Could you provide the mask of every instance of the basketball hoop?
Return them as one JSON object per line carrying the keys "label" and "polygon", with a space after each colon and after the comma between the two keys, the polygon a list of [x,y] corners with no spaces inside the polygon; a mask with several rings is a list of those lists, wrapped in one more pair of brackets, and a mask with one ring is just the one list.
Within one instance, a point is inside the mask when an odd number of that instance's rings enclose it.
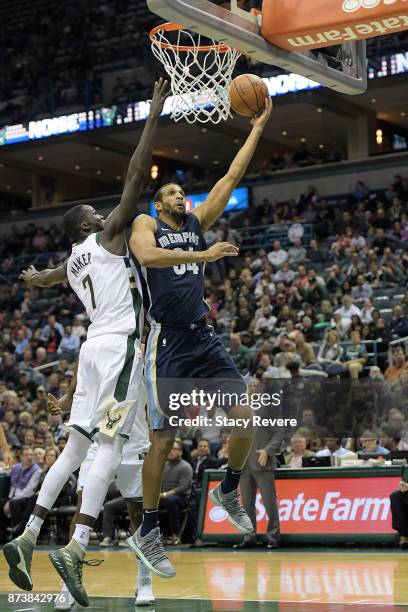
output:
{"label": "basketball hoop", "polygon": [[189,31],[174,23],[164,23],[150,30],[150,36],[152,51],[155,56],[163,65],[170,78],[172,96],[172,111],[171,116],[176,122],[183,118],[190,123],[199,122],[204,123],[211,122],[215,124],[230,117],[230,103],[228,90],[236,63],[240,55],[240,52],[214,40]]}

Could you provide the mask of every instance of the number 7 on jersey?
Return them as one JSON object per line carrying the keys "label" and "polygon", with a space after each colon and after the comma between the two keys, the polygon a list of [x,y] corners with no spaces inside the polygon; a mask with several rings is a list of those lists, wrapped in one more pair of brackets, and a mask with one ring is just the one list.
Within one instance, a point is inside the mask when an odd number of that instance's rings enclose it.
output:
{"label": "number 7 on jersey", "polygon": [[92,281],[89,274],[84,277],[84,278],[82,282],[84,288],[86,291],[86,287],[88,284],[91,296],[91,301],[93,309],[96,309],[96,305]]}

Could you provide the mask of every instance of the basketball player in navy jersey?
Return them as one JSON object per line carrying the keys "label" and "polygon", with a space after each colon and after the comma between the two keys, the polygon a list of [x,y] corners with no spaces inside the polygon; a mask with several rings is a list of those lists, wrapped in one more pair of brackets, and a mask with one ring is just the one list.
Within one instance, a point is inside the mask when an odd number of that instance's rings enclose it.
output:
{"label": "basketball player in navy jersey", "polygon": [[[142,267],[150,296],[150,317],[151,327],[146,350],[146,374],[148,390],[148,417],[153,431],[151,448],[145,459],[143,470],[144,513],[142,525],[128,541],[129,545],[152,571],[165,578],[170,578],[176,574],[162,547],[158,522],[158,507],[164,466],[175,436],[175,429],[168,426],[171,413],[168,405],[169,393],[177,389],[177,381],[174,389],[169,390],[168,381],[180,380],[178,391],[186,379],[213,379],[213,383],[223,381],[221,392],[244,394],[247,386],[221,341],[215,336],[213,328],[205,323],[209,308],[203,298],[205,262],[214,261],[225,256],[236,256],[239,249],[227,243],[217,243],[207,250],[204,234],[223,213],[233,191],[241,181],[253,156],[272,109],[271,99],[266,99],[263,113],[251,121],[252,129],[245,143],[236,156],[227,173],[213,188],[203,204],[187,214],[184,190],[176,184],[166,184],[155,194],[154,203],[158,216],[157,220],[145,214],[138,216],[133,223],[130,248]],[[254,530],[251,521],[240,503],[237,490],[240,476],[252,444],[251,436],[235,427],[229,443],[229,462],[225,478],[211,493],[212,500],[228,512],[230,522],[242,533],[250,533]],[[249,406],[223,406],[231,418],[252,417]]]}

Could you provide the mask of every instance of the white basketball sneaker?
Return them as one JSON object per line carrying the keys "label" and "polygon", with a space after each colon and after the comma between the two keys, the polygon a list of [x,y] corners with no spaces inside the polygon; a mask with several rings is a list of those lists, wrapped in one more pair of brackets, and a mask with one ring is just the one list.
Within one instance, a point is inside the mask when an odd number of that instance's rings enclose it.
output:
{"label": "white basketball sneaker", "polygon": [[135,606],[147,606],[151,605],[155,603],[155,598],[152,589],[152,581],[150,576],[144,576],[139,579],[137,585],[135,596]]}
{"label": "white basketball sneaker", "polygon": [[75,604],[75,600],[69,592],[64,582],[62,582],[62,587],[60,592],[57,598],[54,603],[54,610],[70,610]]}

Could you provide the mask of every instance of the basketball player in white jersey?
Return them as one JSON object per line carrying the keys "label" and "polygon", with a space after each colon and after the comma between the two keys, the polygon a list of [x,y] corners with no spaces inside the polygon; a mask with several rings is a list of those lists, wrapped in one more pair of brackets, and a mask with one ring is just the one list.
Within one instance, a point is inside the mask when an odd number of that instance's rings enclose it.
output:
{"label": "basketball player in white jersey", "polygon": [[37,503],[22,535],[4,546],[3,551],[10,568],[9,575],[14,584],[25,590],[32,590],[31,565],[33,552],[42,524],[68,477],[81,465],[96,434],[99,430],[99,446],[83,490],[81,509],[73,537],[66,547],[50,554],[50,559],[77,602],[88,607],[89,601],[82,583],[83,564],[92,564],[84,559],[92,527],[102,507],[108,487],[121,463],[123,442],[131,432],[142,384],[143,366],[140,348],[140,338],[143,327],[142,291],[137,277],[132,273],[125,238],[125,228],[137,211],[137,206],[150,168],[153,145],[158,122],[166,98],[167,84],[160,79],[155,85],[150,112],[137,148],[130,161],[127,178],[121,200],[105,222],[92,206],[78,205],[64,215],[64,229],[74,244],[71,255],[63,269],[38,272],[31,269],[30,273],[39,275],[39,282],[44,286],[68,279],[72,288],[84,305],[91,321],[86,342],[82,345],[78,362],[77,384],[68,425],[71,431],[66,447],[48,473],[38,496]]}
{"label": "basketball player in white jersey", "polygon": [[[150,446],[149,433],[144,406],[146,402],[146,396],[140,393],[140,407],[137,411],[129,437],[123,448],[122,461],[115,475],[119,490],[126,501],[133,532],[139,527],[142,517],[142,467],[144,458]],[[152,605],[155,601],[152,589],[152,582],[150,572],[143,562],[139,560],[135,592],[135,606]],[[77,492],[78,497],[77,510],[71,522],[70,531],[70,536],[72,536],[81,507],[82,493],[88,475],[96,455],[98,444],[98,434],[95,441],[89,449],[86,458],[82,464],[79,472]],[[48,410],[53,415],[70,412],[76,385],[76,376],[75,376],[66,395],[59,400],[52,395],[48,394]],[[64,583],[55,605],[58,610],[70,609],[75,602]]]}

